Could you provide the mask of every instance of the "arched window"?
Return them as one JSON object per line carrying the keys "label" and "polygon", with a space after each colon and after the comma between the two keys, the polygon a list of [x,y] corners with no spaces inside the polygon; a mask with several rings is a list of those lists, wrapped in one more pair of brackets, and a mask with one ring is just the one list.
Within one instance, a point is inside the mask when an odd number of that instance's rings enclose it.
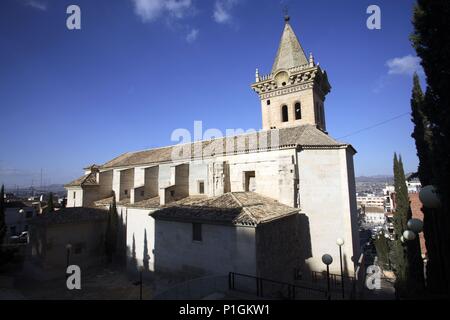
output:
{"label": "arched window", "polygon": [[288,109],[286,105],[282,106],[282,122],[288,122]]}
{"label": "arched window", "polygon": [[301,105],[298,101],[295,105],[295,119],[297,120],[301,119],[302,115],[301,117]]}

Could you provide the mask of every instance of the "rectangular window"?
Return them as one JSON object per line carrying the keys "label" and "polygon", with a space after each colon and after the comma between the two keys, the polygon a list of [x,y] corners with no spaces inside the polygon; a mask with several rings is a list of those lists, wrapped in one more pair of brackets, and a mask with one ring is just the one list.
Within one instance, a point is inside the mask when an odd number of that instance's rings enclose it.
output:
{"label": "rectangular window", "polygon": [[198,193],[200,194],[204,194],[205,192],[204,187],[204,183],[203,181],[199,181],[198,188]]}
{"label": "rectangular window", "polygon": [[269,100],[267,100],[267,105],[270,105],[271,103],[271,101]]}
{"label": "rectangular window", "polygon": [[255,175],[255,171],[247,171],[243,173],[244,177],[243,176],[244,182],[244,191],[247,192],[255,192],[256,190],[256,184]]}
{"label": "rectangular window", "polygon": [[74,190],[73,194],[73,198],[76,199],[76,192]]}
{"label": "rectangular window", "polygon": [[126,188],[124,191],[125,196],[126,195],[128,195],[128,190]]}
{"label": "rectangular window", "polygon": [[198,223],[194,223],[192,224],[193,228],[193,241],[196,241],[201,242],[202,240],[202,224]]}
{"label": "rectangular window", "polygon": [[140,193],[141,197],[144,197],[145,193],[144,189],[143,191],[142,189]]}

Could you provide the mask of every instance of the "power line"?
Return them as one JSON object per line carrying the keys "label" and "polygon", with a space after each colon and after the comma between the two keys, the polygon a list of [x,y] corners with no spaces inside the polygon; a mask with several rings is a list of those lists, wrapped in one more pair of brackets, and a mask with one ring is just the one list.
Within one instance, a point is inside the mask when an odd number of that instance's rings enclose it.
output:
{"label": "power line", "polygon": [[390,122],[400,118],[406,115],[409,115],[410,113],[411,112],[406,112],[399,115],[389,119],[383,121],[375,124],[368,127],[363,128],[359,130],[353,132],[341,137],[337,138],[338,140],[341,139],[354,135],[355,135],[364,131],[372,129]]}

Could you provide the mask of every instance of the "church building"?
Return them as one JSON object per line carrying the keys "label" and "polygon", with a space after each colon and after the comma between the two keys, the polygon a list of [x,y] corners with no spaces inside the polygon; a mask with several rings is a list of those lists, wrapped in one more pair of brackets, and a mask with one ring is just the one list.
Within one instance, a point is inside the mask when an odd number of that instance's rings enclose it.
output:
{"label": "church building", "polygon": [[353,276],[359,256],[359,243],[353,157],[357,151],[350,145],[333,139],[326,130],[325,99],[331,89],[326,72],[316,63],[312,54],[306,55],[286,16],[280,43],[271,72],[265,76],[256,71],[255,81],[251,86],[261,102],[262,131],[123,154],[101,165],[95,165],[85,168],[85,175],[65,186],[68,192],[67,207],[109,208],[115,193],[119,213],[126,227],[129,267],[142,266],[150,272],[178,273],[195,277],[205,275],[224,275],[235,272],[277,280],[292,282],[301,274],[305,279],[313,271],[322,271],[326,268],[321,259],[323,254],[330,254],[335,261],[330,265],[330,272],[340,274],[339,249],[335,240],[343,238],[343,263],[346,274]]}

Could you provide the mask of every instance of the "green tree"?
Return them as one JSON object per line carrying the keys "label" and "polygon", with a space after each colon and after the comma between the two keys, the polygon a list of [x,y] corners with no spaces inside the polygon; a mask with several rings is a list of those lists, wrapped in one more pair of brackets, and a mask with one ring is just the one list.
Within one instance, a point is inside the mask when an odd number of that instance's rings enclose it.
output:
{"label": "green tree", "polygon": [[115,194],[113,194],[113,198],[109,208],[107,224],[105,235],[105,252],[107,259],[107,263],[111,263],[117,251],[117,246],[118,224],[118,217]]}
{"label": "green tree", "polygon": [[377,235],[377,236],[374,242],[377,253],[377,256],[382,267],[386,269],[390,269],[389,251],[390,251],[389,245],[388,241],[385,236],[383,232],[382,234]]}
{"label": "green tree", "polygon": [[51,191],[48,196],[47,207],[46,212],[49,213],[54,212],[54,203],[53,194]]}
{"label": "green tree", "polygon": [[411,101],[412,121],[414,125],[414,129],[411,136],[415,141],[417,151],[417,155],[419,159],[418,176],[421,182],[425,185],[429,184],[431,182],[432,172],[431,160],[432,148],[432,132],[430,128],[430,123],[426,114],[426,109],[424,96],[417,73],[415,73],[413,79],[413,85]]}
{"label": "green tree", "polygon": [[408,220],[412,218],[412,212],[410,206],[408,191],[404,171],[402,159],[395,154],[394,157],[394,179],[395,191],[396,207],[394,215],[394,227],[396,238],[393,243],[393,257],[395,265],[396,277],[396,289],[399,296],[404,297],[417,297],[417,295],[422,293],[424,281],[423,267],[423,263],[420,252],[420,245],[418,237],[413,241],[401,240],[404,231],[408,229],[407,224]]}
{"label": "green tree", "polygon": [[396,281],[396,291],[400,296],[404,296],[407,292],[408,266],[406,247],[401,239],[403,233],[406,228],[408,218],[409,202],[403,167],[401,159],[397,159],[397,154],[394,154],[394,180],[396,204],[394,216],[394,229],[396,237],[393,243],[393,258],[395,267]]}
{"label": "green tree", "polygon": [[424,118],[428,123],[428,128],[431,133],[432,138],[427,148],[423,146],[423,137],[418,127],[418,136],[413,133],[415,139],[420,162],[419,169],[419,175],[422,185],[434,184],[440,194],[441,206],[440,210],[424,209],[424,234],[426,239],[428,256],[427,271],[427,287],[432,293],[446,294],[450,293],[450,203],[450,156],[450,95],[450,62],[448,58],[450,54],[450,18],[450,2],[446,0],[418,0],[414,10],[413,22],[414,31],[411,37],[411,41],[421,61],[426,77],[427,87],[422,107]]}

